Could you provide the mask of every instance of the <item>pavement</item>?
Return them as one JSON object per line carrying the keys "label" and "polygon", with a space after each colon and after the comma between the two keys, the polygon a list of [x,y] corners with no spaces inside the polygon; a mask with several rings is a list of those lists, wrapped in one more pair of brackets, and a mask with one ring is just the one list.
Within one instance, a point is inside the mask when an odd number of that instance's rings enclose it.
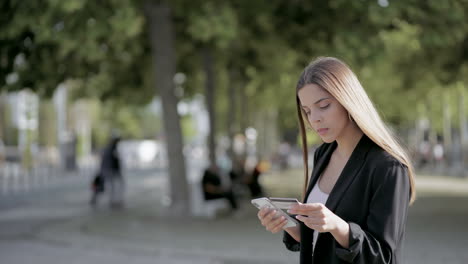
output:
{"label": "pavement", "polygon": [[[281,241],[281,235],[267,233],[256,218],[257,210],[246,200],[242,201],[240,213],[233,215],[223,214],[214,219],[169,217],[164,204],[167,198],[167,176],[164,170],[126,172],[127,186],[126,205],[123,210],[110,210],[105,200],[96,209],[88,206],[89,194],[88,189],[89,177],[80,176],[33,192],[0,197],[0,264],[83,263],[195,263],[250,264],[265,263],[299,263],[299,255],[285,249]],[[468,179],[448,177],[420,176],[416,179],[420,197],[411,208],[408,222],[404,256],[405,263],[443,264],[468,264],[468,224]],[[279,193],[278,189],[284,190],[285,183],[295,182],[282,173],[263,174],[264,188],[273,196],[290,194]],[[288,172],[297,176],[299,183],[302,173]]]}

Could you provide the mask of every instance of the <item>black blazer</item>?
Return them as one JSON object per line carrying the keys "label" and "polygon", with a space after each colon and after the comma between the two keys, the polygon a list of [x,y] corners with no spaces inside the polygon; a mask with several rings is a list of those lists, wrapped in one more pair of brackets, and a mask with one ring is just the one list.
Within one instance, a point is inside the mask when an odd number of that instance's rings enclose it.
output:
{"label": "black blazer", "polygon": [[[300,222],[301,243],[297,242],[288,233],[284,232],[283,242],[290,251],[300,251],[300,263],[401,263],[401,259],[407,214],[410,197],[410,185],[407,167],[401,163],[377,145],[364,134],[354,150],[332,190],[326,203],[326,207],[347,222],[350,226],[349,249],[343,249],[330,233],[320,233],[317,239],[314,254],[312,254],[313,230]],[[337,146],[336,141],[332,143],[324,143],[317,149],[314,155],[314,165],[305,200],[318,180],[320,174],[326,167],[334,150]]]}

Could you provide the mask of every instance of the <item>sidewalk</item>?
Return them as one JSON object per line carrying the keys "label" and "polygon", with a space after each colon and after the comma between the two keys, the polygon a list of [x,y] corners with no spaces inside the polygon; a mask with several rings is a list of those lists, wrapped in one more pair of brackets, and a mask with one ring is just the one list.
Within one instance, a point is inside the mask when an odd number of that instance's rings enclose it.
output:
{"label": "sidewalk", "polygon": [[65,192],[50,193],[52,197],[41,196],[41,199],[24,203],[18,208],[9,208],[0,212],[0,254],[3,263],[126,263],[130,261],[139,263],[284,263],[299,256],[285,250],[278,254],[278,248],[283,249],[280,237],[267,233],[256,220],[256,209],[248,204],[243,207],[242,218],[221,217],[213,220],[201,219],[170,219],[164,216],[161,200],[164,194],[162,190],[166,184],[163,174],[156,177],[127,177],[129,184],[126,209],[121,211],[112,211],[107,208],[106,201],[102,201],[102,206],[94,210],[88,207],[88,195],[85,182],[74,183],[75,191],[65,188]]}
{"label": "sidewalk", "polygon": [[[127,177],[129,184],[126,209],[122,211],[110,211],[105,204],[100,208],[93,210],[87,206],[88,196],[87,189],[74,182],[74,188],[61,192],[51,193],[46,197],[26,203],[16,208],[0,211],[0,255],[3,263],[115,263],[248,263],[298,263],[299,254],[287,251],[282,244],[280,234],[274,235],[265,231],[256,218],[257,210],[244,200],[241,216],[234,218],[225,216],[213,220],[201,219],[171,219],[165,216],[162,201],[166,184],[164,174],[160,175]],[[418,177],[419,199],[410,210],[405,247],[405,259],[408,264],[468,263],[468,253],[464,247],[468,244],[468,228],[466,224],[468,217],[468,189],[462,190],[468,184],[468,180],[448,178]],[[274,182],[280,183],[284,187],[285,176],[266,174],[263,182],[269,192],[279,188]]]}

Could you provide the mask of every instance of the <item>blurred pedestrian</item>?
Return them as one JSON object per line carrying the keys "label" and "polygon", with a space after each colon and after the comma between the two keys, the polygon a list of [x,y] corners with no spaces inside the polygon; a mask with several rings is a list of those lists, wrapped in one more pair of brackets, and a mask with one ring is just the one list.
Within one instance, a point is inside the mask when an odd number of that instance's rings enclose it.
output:
{"label": "blurred pedestrian", "polygon": [[285,170],[289,168],[289,156],[291,152],[291,147],[289,143],[287,142],[283,142],[279,145],[278,149],[279,159],[280,170]]}
{"label": "blurred pedestrian", "polygon": [[252,171],[247,180],[247,185],[250,191],[251,197],[252,199],[264,196],[263,188],[262,187],[259,181],[262,171],[261,162],[258,162]]}
{"label": "blurred pedestrian", "polygon": [[104,194],[105,187],[104,183],[105,184],[103,175],[102,174],[100,169],[95,175],[91,183],[91,187],[92,195],[90,202],[90,204],[94,206],[97,204],[99,197],[103,192]]}
{"label": "blurred pedestrian", "polygon": [[232,165],[230,170],[229,173],[229,177],[231,184],[231,188],[236,197],[236,198],[241,199],[244,197],[248,196],[249,191],[247,186],[245,182],[246,174],[245,167],[244,169],[244,164],[241,160],[237,159],[233,159]]}
{"label": "blurred pedestrian", "polygon": [[439,136],[438,135],[436,144],[434,145],[432,153],[434,158],[435,163],[434,165],[439,168],[442,166],[445,159],[445,155],[444,146],[442,141],[442,137]]}
{"label": "blurred pedestrian", "polygon": [[419,165],[418,163],[419,168],[421,168],[427,165],[430,161],[431,154],[430,152],[431,146],[429,141],[425,140],[423,140],[419,145],[419,150],[418,148],[419,154]]}
{"label": "blurred pedestrian", "polygon": [[[121,169],[121,163],[118,151],[118,144],[120,141],[120,137],[114,135],[109,143],[105,148],[102,154],[100,170],[94,181],[96,184],[96,189],[91,200],[91,204],[94,205],[97,203],[98,197],[100,192],[104,191],[104,186],[106,190],[109,194],[109,204],[111,208],[116,209],[123,208],[124,202],[124,181]],[[100,184],[105,185],[101,188]]]}
{"label": "blurred pedestrian", "polygon": [[[300,263],[401,263],[404,236],[409,204],[414,200],[415,194],[412,165],[406,153],[383,122],[357,78],[347,65],[335,58],[319,58],[306,67],[297,83],[296,94],[297,111],[302,141],[305,172],[305,183],[303,193],[303,203],[291,206],[288,212],[296,217],[299,225],[285,229],[283,241],[289,250],[300,251]],[[316,131],[324,142],[314,153],[314,166],[310,180],[308,173],[307,141],[304,120],[307,120],[308,127]],[[282,230],[288,220],[276,216],[273,210],[261,209],[257,216],[268,231],[275,233]]]}
{"label": "blurred pedestrian", "polygon": [[204,195],[205,200],[222,199],[226,199],[230,204],[231,208],[233,211],[238,209],[237,201],[232,189],[228,188],[227,189],[222,187],[221,179],[218,173],[218,169],[216,165],[212,165],[204,171],[202,179],[202,187]]}

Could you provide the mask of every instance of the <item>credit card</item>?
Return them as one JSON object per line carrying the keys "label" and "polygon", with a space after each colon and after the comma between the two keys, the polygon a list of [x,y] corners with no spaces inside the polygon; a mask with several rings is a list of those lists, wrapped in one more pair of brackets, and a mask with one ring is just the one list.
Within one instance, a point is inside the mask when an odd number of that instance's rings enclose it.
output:
{"label": "credit card", "polygon": [[299,203],[297,199],[293,198],[276,198],[272,197],[270,198],[269,198],[272,203],[273,204],[277,207],[281,209],[290,209],[290,206],[294,205]]}

